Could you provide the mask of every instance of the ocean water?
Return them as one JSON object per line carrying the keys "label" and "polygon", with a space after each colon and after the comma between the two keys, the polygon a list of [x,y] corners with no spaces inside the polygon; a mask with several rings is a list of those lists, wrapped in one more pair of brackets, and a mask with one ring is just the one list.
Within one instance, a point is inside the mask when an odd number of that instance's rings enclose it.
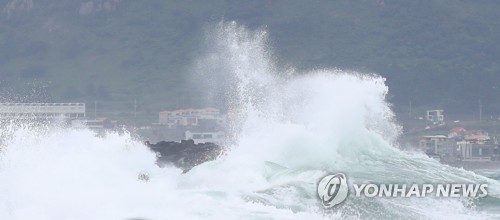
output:
{"label": "ocean water", "polygon": [[[443,165],[421,154],[405,152],[398,149],[397,138],[401,129],[394,121],[394,115],[385,99],[389,89],[385,84],[385,79],[377,75],[334,69],[322,69],[303,71],[278,66],[269,46],[266,29],[250,30],[233,22],[221,22],[207,33],[207,52],[201,55],[196,63],[208,80],[212,80],[211,91],[229,111],[231,130],[230,150],[218,160],[205,163],[184,174],[175,167],[160,168],[155,165],[156,155],[128,132],[114,133],[98,136],[89,130],[13,123],[2,125],[0,135],[0,219],[24,220],[31,219],[43,220],[134,219],[500,219],[500,183],[496,171],[476,173]],[[316,184],[325,175],[343,171],[351,182],[402,183],[489,183],[489,197],[480,199],[438,198],[377,198],[355,197],[352,192],[343,204],[330,209],[324,209],[316,195]],[[138,179],[138,174],[148,174],[151,179],[146,182]]]}

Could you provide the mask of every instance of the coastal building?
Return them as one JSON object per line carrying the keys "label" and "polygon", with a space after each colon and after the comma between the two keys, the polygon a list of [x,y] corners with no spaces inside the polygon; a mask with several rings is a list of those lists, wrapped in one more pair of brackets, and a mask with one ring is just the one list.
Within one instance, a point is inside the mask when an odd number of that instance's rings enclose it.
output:
{"label": "coastal building", "polygon": [[159,113],[159,125],[166,125],[171,128],[174,128],[180,126],[193,127],[198,126],[202,124],[219,124],[223,123],[224,119],[221,114],[219,110],[215,108],[211,108],[195,109],[189,108],[191,109],[182,109],[170,111],[163,111]]}
{"label": "coastal building", "polygon": [[159,118],[158,123],[154,123],[150,133],[153,139],[162,140],[169,140],[174,141],[187,140],[191,139],[198,143],[205,142],[217,142],[221,138],[216,138],[222,134],[217,133],[225,129],[226,115],[221,113],[219,109],[213,108],[202,108],[198,109],[192,108],[187,109],[180,109],[168,111],[163,111],[159,112]]}
{"label": "coastal building", "polygon": [[49,120],[54,119],[74,119],[85,118],[86,114],[86,110],[85,103],[0,103],[0,120],[21,119]]}
{"label": "coastal building", "polygon": [[428,154],[431,154],[438,155],[442,148],[443,148],[443,142],[444,144],[447,140],[447,136],[443,135],[430,135],[428,136],[424,136],[420,139],[419,143],[419,147],[425,152]]}
{"label": "coastal building", "polygon": [[492,141],[488,133],[484,131],[480,130],[471,130],[466,132],[464,136],[464,140],[471,143],[476,144],[485,144]]}
{"label": "coastal building", "polygon": [[451,162],[456,161],[486,162],[500,160],[500,146],[496,139],[490,137],[488,133],[482,130],[467,130],[461,127],[453,127],[447,136],[441,135],[435,135],[423,136],[419,141],[419,146],[425,153],[431,157]]}
{"label": "coastal building", "polygon": [[448,133],[448,138],[451,139],[463,139],[467,131],[465,128],[459,127],[455,127],[451,129],[449,135]]}
{"label": "coastal building", "polygon": [[225,135],[225,133],[221,131],[215,132],[194,132],[186,131],[185,134],[185,140],[193,140],[196,144],[201,143],[206,143],[210,142],[211,143],[219,143],[223,142]]}
{"label": "coastal building", "polygon": [[75,128],[89,128],[95,130],[115,129],[118,125],[118,121],[109,119],[105,117],[99,117],[101,118],[96,118],[91,120],[89,119],[76,119],[71,121],[71,126]]}
{"label": "coastal building", "polygon": [[467,141],[459,141],[458,144],[460,152],[461,160],[464,161],[471,161],[482,162],[480,161],[488,162],[494,160],[498,160],[500,153],[499,146],[495,144],[491,143],[480,144]]}
{"label": "coastal building", "polygon": [[444,113],[443,115],[444,110],[440,109],[435,109],[437,110],[430,110],[426,111],[426,119],[434,124],[439,124],[443,122],[444,122]]}

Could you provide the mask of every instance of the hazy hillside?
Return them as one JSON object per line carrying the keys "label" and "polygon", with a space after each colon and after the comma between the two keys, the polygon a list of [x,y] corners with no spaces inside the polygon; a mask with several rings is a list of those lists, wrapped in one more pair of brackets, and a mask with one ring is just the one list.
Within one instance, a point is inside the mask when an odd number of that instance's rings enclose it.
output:
{"label": "hazy hillside", "polygon": [[271,42],[280,63],[301,68],[337,67],[378,73],[388,78],[391,95],[390,101],[403,109],[410,101],[415,105],[443,107],[449,112],[468,113],[475,109],[480,98],[484,104],[485,113],[499,114],[500,108],[500,1],[404,1],[374,0],[352,1],[170,1],[158,0],[144,1],[122,0],[1,0],[0,5],[0,89],[2,97],[22,101],[38,100],[99,102],[111,109],[130,109],[135,98],[141,104],[152,105],[148,108],[141,107],[140,111],[154,112],[162,108],[195,106],[200,97],[188,87],[186,78],[201,47],[205,26],[223,20],[234,20],[255,29],[265,24],[270,32]]}

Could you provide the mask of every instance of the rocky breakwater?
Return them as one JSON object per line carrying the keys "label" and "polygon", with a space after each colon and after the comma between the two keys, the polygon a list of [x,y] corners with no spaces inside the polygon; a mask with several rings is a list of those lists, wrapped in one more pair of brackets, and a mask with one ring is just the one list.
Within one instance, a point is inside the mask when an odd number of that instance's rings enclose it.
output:
{"label": "rocky breakwater", "polygon": [[162,167],[170,164],[182,169],[184,173],[187,172],[194,167],[207,161],[215,160],[224,153],[224,148],[220,146],[213,143],[201,143],[195,144],[193,140],[183,140],[180,142],[166,141],[162,141],[155,144],[151,144],[148,140],[145,144],[153,151],[157,153],[158,157],[157,161],[158,165]]}

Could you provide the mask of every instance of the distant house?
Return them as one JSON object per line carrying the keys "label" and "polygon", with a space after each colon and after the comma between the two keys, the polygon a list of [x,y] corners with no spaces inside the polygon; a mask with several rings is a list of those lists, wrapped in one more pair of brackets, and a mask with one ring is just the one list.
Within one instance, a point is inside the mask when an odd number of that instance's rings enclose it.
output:
{"label": "distant house", "polygon": [[460,130],[460,141],[457,142],[459,148],[460,154],[460,159],[464,161],[485,161],[498,160],[500,154],[499,145],[492,140],[487,132],[480,130],[467,130],[463,129],[465,130]]}
{"label": "distant house", "polygon": [[420,140],[419,143],[419,147],[425,152],[428,154],[433,154],[438,155],[443,147],[443,142],[444,144],[447,140],[447,136],[443,135],[431,135],[427,136],[423,136]]}
{"label": "distant house", "polygon": [[470,131],[466,131],[464,136],[464,140],[475,144],[484,144],[491,141],[491,139],[488,133],[484,131],[480,130],[468,130]]}
{"label": "distant house", "polygon": [[500,150],[498,145],[490,143],[484,144],[472,143],[468,141],[459,141],[458,144],[461,156],[462,161],[485,161],[498,160],[500,154]]}
{"label": "distant house", "polygon": [[459,139],[463,138],[463,137],[467,131],[465,128],[459,127],[455,127],[451,129],[449,135],[448,133],[448,138],[451,139]]}
{"label": "distant house", "polygon": [[211,108],[195,109],[189,108],[191,109],[182,109],[170,111],[163,111],[159,113],[159,124],[163,125],[167,125],[170,127],[174,128],[178,126],[186,126],[191,127],[198,126],[204,122],[208,123],[212,122],[216,124],[221,123],[225,120],[224,119],[221,114],[219,110],[215,108]]}
{"label": "distant house", "polygon": [[30,119],[41,120],[64,119],[78,119],[85,118],[86,108],[85,103],[0,103],[0,119]]}
{"label": "distant house", "polygon": [[425,136],[420,139],[419,145],[429,156],[452,161],[460,160],[465,161],[486,162],[494,160],[499,160],[500,156],[500,147],[497,142],[492,140],[488,134],[488,133],[482,130],[467,130],[461,127],[453,127],[447,137],[443,135],[439,135]]}
{"label": "distant house", "polygon": [[440,109],[436,109],[438,110],[430,110],[426,111],[426,119],[434,124],[439,124],[443,122],[444,122],[444,113],[443,115],[444,110]]}
{"label": "distant house", "polygon": [[88,128],[96,130],[113,129],[117,127],[118,125],[118,121],[109,119],[105,117],[101,117],[93,120],[85,119],[72,120],[71,122],[71,126],[75,128]]}
{"label": "distant house", "polygon": [[188,140],[193,140],[196,144],[199,143],[205,143],[209,142],[212,143],[218,143],[216,144],[223,142],[225,135],[225,133],[221,131],[215,132],[194,132],[186,131],[185,134],[185,139]]}

